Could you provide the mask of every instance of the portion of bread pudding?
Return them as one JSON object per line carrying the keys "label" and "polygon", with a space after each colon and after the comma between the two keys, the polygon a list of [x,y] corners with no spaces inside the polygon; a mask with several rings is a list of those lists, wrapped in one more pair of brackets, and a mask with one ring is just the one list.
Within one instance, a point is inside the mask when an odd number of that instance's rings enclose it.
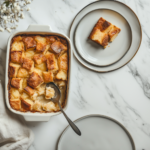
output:
{"label": "portion of bread pudding", "polygon": [[120,28],[119,28],[107,21],[103,18],[101,17],[96,24],[91,33],[89,37],[89,39],[90,39],[95,42],[99,44],[105,48],[107,47],[108,43],[108,42],[112,42],[117,36],[121,30]]}
{"label": "portion of bread pudding", "polygon": [[44,35],[21,35],[13,38],[11,42],[10,56],[9,69],[9,101],[12,108],[16,110],[26,112],[24,111],[39,112],[55,112],[59,111],[58,105],[49,100],[54,96],[55,90],[51,89],[46,90],[46,83],[53,82],[58,86],[61,92],[61,99],[60,101],[63,108],[65,102],[66,96],[67,85],[68,75],[68,44],[66,40],[58,36],[48,35],[42,36]]}

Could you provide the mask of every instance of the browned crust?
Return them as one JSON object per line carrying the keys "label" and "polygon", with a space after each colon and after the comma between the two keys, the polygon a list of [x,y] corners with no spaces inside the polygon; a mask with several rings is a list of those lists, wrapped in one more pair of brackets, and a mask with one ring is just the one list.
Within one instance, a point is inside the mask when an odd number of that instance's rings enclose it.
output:
{"label": "browned crust", "polygon": [[36,42],[33,37],[24,37],[23,40],[24,44],[25,42],[26,49],[31,48],[35,48],[36,46]]}
{"label": "browned crust", "polygon": [[20,83],[21,79],[19,78],[12,78],[11,83],[11,85],[15,88],[19,89],[20,87]]}
{"label": "browned crust", "polygon": [[54,54],[50,53],[52,54],[49,54],[45,57],[47,57],[47,61],[45,62],[47,62],[47,66],[48,70],[52,70],[56,68],[57,68],[57,61]]}
{"label": "browned crust", "polygon": [[31,87],[35,89],[37,87],[44,82],[43,80],[38,73],[34,72],[30,75],[30,76],[27,81],[27,84]]}
{"label": "browned crust", "polygon": [[12,51],[11,54],[11,61],[15,63],[22,63],[22,59],[23,61],[22,56],[22,51]]}
{"label": "browned crust", "polygon": [[31,105],[25,101],[25,100],[21,98],[21,107],[26,110],[29,111],[31,110]]}
{"label": "browned crust", "polygon": [[36,64],[40,64],[46,61],[46,57],[42,54],[36,54],[35,56],[34,54],[33,60],[34,60]]}
{"label": "browned crust", "polygon": [[51,72],[43,72],[43,78],[45,83],[53,82],[53,73]]}
{"label": "browned crust", "polygon": [[33,90],[35,89],[33,89],[28,86],[24,88],[24,92],[31,96],[33,95],[35,91]]}
{"label": "browned crust", "polygon": [[21,104],[20,99],[16,100],[12,100],[14,101],[10,100],[10,104],[12,108],[16,110],[20,110],[21,108]]}
{"label": "browned crust", "polygon": [[30,69],[32,68],[34,63],[31,59],[27,58],[24,58],[23,61],[22,67],[28,70],[32,70]]}
{"label": "browned crust", "polygon": [[58,41],[54,42],[51,46],[51,48],[53,51],[54,52],[57,54],[58,54],[63,50],[67,50],[67,47],[60,42],[61,41]]}

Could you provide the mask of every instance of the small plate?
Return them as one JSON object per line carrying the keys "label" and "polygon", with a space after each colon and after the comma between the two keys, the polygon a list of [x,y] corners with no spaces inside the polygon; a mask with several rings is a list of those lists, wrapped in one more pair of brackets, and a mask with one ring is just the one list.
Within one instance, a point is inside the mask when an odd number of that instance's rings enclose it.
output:
{"label": "small plate", "polygon": [[[112,64],[116,62],[122,58],[126,53],[129,49],[131,45],[132,39],[132,35],[130,26],[127,21],[123,16],[116,12],[111,10],[105,9],[97,9],[85,15],[80,21],[77,27],[75,34],[75,45],[80,56],[86,61],[94,65],[101,66],[107,66]],[[112,43],[108,43],[110,44],[104,49],[103,47],[96,43],[88,39],[89,36],[93,28],[99,19],[101,17],[102,17],[108,21],[115,25],[121,29],[121,31]]]}
{"label": "small plate", "polygon": [[[72,23],[70,30],[70,40],[71,38],[74,54],[74,55],[81,64],[89,69],[90,69],[97,72],[108,72],[113,71],[122,67],[132,60],[132,59],[136,54],[138,51],[141,44],[142,38],[142,30],[140,22],[137,16],[132,9],[123,3],[118,1],[107,0],[103,1],[104,0],[100,1],[93,2],[86,6],[77,14]],[[79,23],[82,19],[84,16],[93,11],[97,10],[100,9],[108,9],[116,12],[125,18],[128,22],[131,28],[132,36],[132,41],[131,45],[129,49],[126,53],[120,60],[113,64],[108,66],[97,66],[90,63],[83,59],[79,53],[75,45],[75,33]],[[110,45],[111,48],[112,44],[115,44],[118,39],[121,36],[119,35],[118,36]],[[122,30],[119,34],[123,34],[122,33]],[[114,24],[116,23],[114,22],[113,22]],[[89,33],[91,30],[90,28],[90,30]]]}
{"label": "small plate", "polygon": [[66,129],[65,129],[60,137],[58,142],[57,145],[57,150],[135,150],[135,147],[134,142],[130,134],[125,128],[124,126],[114,119],[106,116],[98,115],[88,115],[90,116],[85,116],[75,121],[76,125],[78,126],[81,131],[82,135],[80,136],[76,135],[69,125]]}

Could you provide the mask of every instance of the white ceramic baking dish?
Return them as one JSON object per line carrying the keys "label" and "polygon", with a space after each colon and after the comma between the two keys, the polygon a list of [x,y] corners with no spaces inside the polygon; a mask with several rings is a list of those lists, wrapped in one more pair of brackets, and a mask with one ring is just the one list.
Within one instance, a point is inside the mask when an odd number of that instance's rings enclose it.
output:
{"label": "white ceramic baking dish", "polygon": [[12,34],[11,35],[8,40],[7,49],[6,64],[5,81],[5,91],[6,103],[9,110],[14,113],[20,115],[22,115],[26,121],[47,121],[51,118],[50,117],[60,114],[62,112],[50,113],[41,113],[35,112],[37,113],[27,112],[23,112],[17,111],[11,108],[9,101],[8,80],[9,82],[8,74],[9,58],[10,50],[10,46],[12,38],[17,35],[24,34],[32,35],[32,34],[55,35],[65,38],[68,42],[69,48],[69,61],[68,78],[68,82],[66,96],[66,100],[65,105],[63,109],[66,110],[68,104],[70,87],[71,68],[72,53],[71,48],[71,42],[69,38],[65,35],[61,33],[53,32],[50,28],[49,26],[45,25],[30,25],[27,30],[23,31],[18,31]]}

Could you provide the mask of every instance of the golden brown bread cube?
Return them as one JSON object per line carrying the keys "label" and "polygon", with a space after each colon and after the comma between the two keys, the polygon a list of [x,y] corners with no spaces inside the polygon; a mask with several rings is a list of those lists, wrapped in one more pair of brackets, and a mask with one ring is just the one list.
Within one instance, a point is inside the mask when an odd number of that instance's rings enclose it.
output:
{"label": "golden brown bread cube", "polygon": [[35,90],[28,86],[24,88],[24,92],[28,94],[30,96],[32,96],[35,92]]}
{"label": "golden brown bread cube", "polygon": [[46,60],[48,70],[54,72],[58,70],[58,68],[57,59],[56,59],[54,54],[52,53],[48,53],[45,55],[47,59],[47,62]]}
{"label": "golden brown bread cube", "polygon": [[22,85],[23,79],[19,78],[12,78],[11,82],[11,86],[13,86],[13,87],[18,89],[21,90],[22,90]]}
{"label": "golden brown bread cube", "polygon": [[69,54],[65,53],[59,57],[58,60],[59,70],[68,70],[68,55]]}
{"label": "golden brown bread cube", "polygon": [[24,44],[25,42],[26,51],[33,50],[34,50],[36,46],[36,42],[33,37],[27,37],[23,38],[23,40]]}
{"label": "golden brown bread cube", "polygon": [[[39,68],[34,68],[33,71],[34,72],[38,73],[42,78],[42,70],[38,69]],[[32,73],[32,72],[31,71],[31,73]]]}
{"label": "golden brown bread cube", "polygon": [[24,58],[23,61],[22,67],[28,70],[28,71],[32,71],[34,67],[34,63],[33,60],[32,60],[28,58]]}
{"label": "golden brown bread cube", "polygon": [[12,51],[10,55],[11,57],[11,62],[16,63],[22,63],[22,59],[23,53],[22,51]]}
{"label": "golden brown bread cube", "polygon": [[11,51],[24,51],[24,44],[22,40],[22,37],[20,36],[15,37],[13,39],[13,43],[11,45]]}
{"label": "golden brown bread cube", "polygon": [[16,77],[18,72],[18,70],[21,66],[18,64],[10,63],[9,66],[9,72],[8,70],[9,77]]}
{"label": "golden brown bread cube", "polygon": [[52,44],[50,45],[52,46],[50,46],[54,53],[55,52],[57,54],[58,54],[62,51],[65,50],[66,52],[67,49],[68,48],[59,41],[57,41]]}
{"label": "golden brown bread cube", "polygon": [[33,72],[29,77],[27,81],[27,84],[31,87],[35,89],[36,88],[41,85],[44,81],[43,80],[39,74],[35,72]]}
{"label": "golden brown bread cube", "polygon": [[20,98],[20,94],[18,89],[11,87],[9,91],[10,100],[11,99],[19,99]]}
{"label": "golden brown bread cube", "polygon": [[28,51],[30,50],[24,52],[24,57],[27,58],[32,59],[35,54],[36,53],[32,50]]}
{"label": "golden brown bread cube", "polygon": [[109,35],[110,41],[111,42],[115,39],[121,30],[121,29],[117,27],[114,25],[113,26],[110,31],[108,35]]}
{"label": "golden brown bread cube", "polygon": [[12,108],[16,110],[20,110],[21,108],[21,103],[20,99],[10,99],[10,104]]}
{"label": "golden brown bread cube", "polygon": [[51,44],[55,42],[57,38],[54,36],[48,36],[46,37],[47,43]]}
{"label": "golden brown bread cube", "polygon": [[46,71],[47,70],[47,66],[45,62],[40,64],[35,64],[35,67],[40,70],[42,71]]}
{"label": "golden brown bread cube", "polygon": [[36,54],[35,56],[34,54],[33,60],[34,60],[36,64],[40,64],[46,61],[46,57],[42,54]]}
{"label": "golden brown bread cube", "polygon": [[25,78],[29,76],[29,73],[27,69],[23,68],[20,67],[17,74],[17,78]]}
{"label": "golden brown bread cube", "polygon": [[30,99],[22,99],[21,97],[21,104],[22,108],[26,110],[31,111],[33,106],[33,101]]}
{"label": "golden brown bread cube", "polygon": [[43,72],[43,78],[45,83],[53,82],[53,73],[51,72]]}
{"label": "golden brown bread cube", "polygon": [[37,43],[36,48],[36,52],[46,52],[44,51],[48,50],[46,37],[39,36],[35,36],[35,40]]}

